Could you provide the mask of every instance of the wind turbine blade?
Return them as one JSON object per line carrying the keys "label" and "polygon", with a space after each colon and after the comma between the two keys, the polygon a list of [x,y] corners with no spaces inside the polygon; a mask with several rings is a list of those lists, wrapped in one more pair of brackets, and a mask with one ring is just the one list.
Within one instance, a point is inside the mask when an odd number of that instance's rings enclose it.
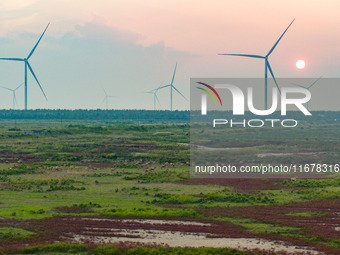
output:
{"label": "wind turbine blade", "polygon": [[[157,92],[161,87],[164,82],[162,82],[157,88],[150,91],[150,92],[157,93]],[[168,85],[167,84],[167,86],[168,86]],[[169,84],[169,86],[170,86],[170,85]]]}
{"label": "wind turbine blade", "polygon": [[154,94],[157,101],[159,105],[161,105],[159,100],[157,94]]}
{"label": "wind turbine blade", "polygon": [[24,83],[21,83],[18,87],[14,89],[14,91],[18,90]]}
{"label": "wind turbine blade", "polygon": [[309,88],[295,83],[291,83],[294,85],[305,89],[307,89]]}
{"label": "wind turbine blade", "polygon": [[311,84],[308,88],[309,89],[317,83],[322,77],[322,76],[319,78]]}
{"label": "wind turbine blade", "polygon": [[279,42],[287,31],[292,24],[295,20],[294,18],[293,20],[286,29],[276,42],[272,48],[270,50],[266,56],[267,57],[270,55],[278,44]]}
{"label": "wind turbine blade", "polygon": [[219,54],[217,55],[221,55],[236,56],[246,57],[255,58],[260,58],[264,59],[266,57],[258,55],[243,54]]}
{"label": "wind turbine blade", "polygon": [[0,60],[4,60],[17,61],[24,61],[24,59],[18,58],[0,58]]}
{"label": "wind turbine blade", "polygon": [[46,31],[49,26],[50,23],[49,22],[44,31],[37,42],[32,50],[29,54],[27,58],[28,59],[31,57],[38,45]]}
{"label": "wind turbine blade", "polygon": [[42,88],[42,87],[39,82],[33,70],[28,61],[27,60],[27,65],[32,74],[39,86],[46,100],[47,100],[47,98],[43,89]]}
{"label": "wind turbine blade", "polygon": [[105,89],[103,88],[102,88],[105,95],[106,96],[108,96]]}
{"label": "wind turbine blade", "polygon": [[106,98],[106,96],[101,103],[101,104],[105,102]]}
{"label": "wind turbine blade", "polygon": [[186,100],[188,101],[186,97],[180,92],[179,91],[176,87],[172,86],[173,88],[174,89]]}
{"label": "wind turbine blade", "polygon": [[173,84],[174,80],[177,67],[177,61],[176,63],[173,75],[171,83],[171,86]]}
{"label": "wind turbine blade", "polygon": [[153,90],[154,91],[156,92],[161,89],[172,86],[169,84],[170,85],[166,85]]}
{"label": "wind turbine blade", "polygon": [[157,93],[158,90],[163,88],[171,86],[170,84],[168,85],[163,86],[161,87],[162,84],[161,83],[158,87],[148,92],[155,93]]}
{"label": "wind turbine blade", "polygon": [[2,86],[0,86],[2,88],[13,92],[13,90],[9,88]]}
{"label": "wind turbine blade", "polygon": [[269,62],[270,61],[267,61],[267,65],[273,79],[277,88],[278,88],[280,95],[281,93],[281,91],[278,85],[272,70],[270,65]]}

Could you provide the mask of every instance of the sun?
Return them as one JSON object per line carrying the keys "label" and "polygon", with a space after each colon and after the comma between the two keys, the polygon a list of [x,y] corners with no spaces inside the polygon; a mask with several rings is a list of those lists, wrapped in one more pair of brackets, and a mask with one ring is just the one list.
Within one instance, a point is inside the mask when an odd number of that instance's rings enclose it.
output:
{"label": "sun", "polygon": [[299,69],[304,69],[306,64],[304,60],[298,60],[296,63],[296,67]]}

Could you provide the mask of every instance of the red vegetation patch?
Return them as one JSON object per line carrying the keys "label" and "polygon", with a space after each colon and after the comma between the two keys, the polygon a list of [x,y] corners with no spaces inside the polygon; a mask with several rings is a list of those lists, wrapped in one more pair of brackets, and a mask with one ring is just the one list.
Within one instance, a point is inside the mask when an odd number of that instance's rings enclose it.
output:
{"label": "red vegetation patch", "polygon": [[[20,240],[0,240],[0,252],[16,249],[27,246],[52,243],[59,241],[67,241],[75,235],[99,236],[115,236],[113,232],[107,229],[133,229],[156,230],[179,231],[194,233],[206,233],[213,236],[224,237],[255,237],[255,234],[244,232],[243,228],[227,222],[206,221],[202,220],[199,222],[210,223],[213,225],[197,225],[165,224],[133,221],[130,219],[124,219],[93,216],[79,217],[81,216],[66,216],[64,217],[58,217],[36,220],[19,221],[17,220],[0,220],[0,227],[9,226],[16,226],[22,228],[28,229],[37,233],[36,238]],[[175,220],[187,221],[186,220],[176,218]],[[121,233],[116,233],[117,236],[121,236]]]}
{"label": "red vegetation patch", "polygon": [[36,163],[42,161],[38,158],[27,154],[2,154],[0,158],[0,163]]}
{"label": "red vegetation patch", "polygon": [[[131,230],[146,230],[177,231],[186,232],[194,234],[204,234],[211,237],[240,238],[258,238],[276,241],[284,241],[288,245],[294,245],[308,247],[330,254],[339,254],[339,250],[330,249],[320,245],[315,247],[313,243],[288,237],[277,236],[273,235],[262,235],[246,232],[244,228],[228,222],[224,222],[208,220],[201,220],[198,222],[207,224],[191,224],[192,221],[197,221],[193,219],[181,219],[175,218],[166,220],[172,220],[191,221],[186,224],[160,223],[150,221],[143,222],[130,219],[113,218],[93,216],[79,217],[69,216],[71,217],[57,217],[38,220],[19,221],[13,220],[0,220],[0,226],[18,226],[38,233],[35,238],[20,240],[8,240],[4,241],[0,240],[0,252],[3,251],[15,250],[21,247],[43,244],[53,243],[57,241],[72,241],[74,235],[79,235],[96,238],[96,236],[113,237],[122,237],[128,234],[118,230],[128,229]],[[215,208],[211,209],[201,209],[206,214],[214,215],[233,216],[241,217],[238,214],[242,208]],[[258,208],[253,208],[246,214],[249,218],[249,214],[258,216],[265,211],[255,210]],[[127,247],[127,242],[115,244],[119,247]],[[128,246],[137,246],[138,244],[129,242]],[[88,245],[94,245],[90,241]]]}
{"label": "red vegetation patch", "polygon": [[[340,239],[340,232],[335,229],[336,227],[340,227],[340,199],[326,199],[328,200],[302,202],[298,202],[285,205],[255,206],[224,208],[218,208],[200,209],[200,212],[207,216],[233,217],[240,218],[250,218],[271,223],[295,227],[301,227],[305,236],[316,237],[320,240],[328,241],[336,239]],[[312,212],[323,213],[323,215],[306,216],[286,215],[290,213],[300,213],[302,212]],[[335,253],[330,252],[326,254],[340,254],[340,249],[337,249]]]}

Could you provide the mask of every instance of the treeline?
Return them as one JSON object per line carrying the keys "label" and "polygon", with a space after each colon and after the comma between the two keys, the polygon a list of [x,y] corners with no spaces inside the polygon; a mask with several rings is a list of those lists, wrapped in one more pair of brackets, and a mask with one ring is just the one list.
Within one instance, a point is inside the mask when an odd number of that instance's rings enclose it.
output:
{"label": "treeline", "polygon": [[[104,120],[111,121],[154,122],[179,122],[184,123],[190,121],[190,117],[195,121],[203,121],[207,118],[201,115],[201,111],[166,111],[144,110],[103,110],[99,109],[95,110],[61,110],[40,109],[36,110],[0,110],[0,120],[11,120],[15,119],[20,120],[48,119],[53,120]],[[281,119],[288,119],[290,118],[300,120],[334,121],[336,122],[340,120],[340,111],[316,111],[312,112],[312,116],[306,116],[299,111],[295,111],[287,112],[287,116],[281,116],[280,112],[276,112],[269,116],[258,116],[254,115],[247,111],[244,116],[233,116],[232,111],[223,111],[223,117],[226,118],[264,119],[272,118]],[[221,118],[221,112],[208,111],[209,119],[217,118]]]}
{"label": "treeline", "polygon": [[190,118],[190,111],[164,111],[142,110],[100,110],[102,109],[94,110],[51,110],[39,109],[37,110],[0,110],[0,119],[7,120],[11,119],[24,120],[24,119],[31,120],[37,119],[70,120],[96,120],[119,121],[127,121],[156,122],[188,122]]}

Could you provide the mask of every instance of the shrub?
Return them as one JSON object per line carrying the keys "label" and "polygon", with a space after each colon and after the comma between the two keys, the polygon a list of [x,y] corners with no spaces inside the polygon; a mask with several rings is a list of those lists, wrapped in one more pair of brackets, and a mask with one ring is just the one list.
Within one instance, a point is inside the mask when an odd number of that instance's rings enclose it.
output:
{"label": "shrub", "polygon": [[118,255],[123,253],[119,250],[119,249],[112,245],[107,245],[109,246],[100,246],[94,249],[91,253],[91,254],[96,255]]}
{"label": "shrub", "polygon": [[196,203],[201,202],[201,199],[193,197],[188,195],[178,194],[159,193],[156,193],[154,197],[158,198],[153,200],[152,199],[151,203],[156,204],[177,204]]}
{"label": "shrub", "polygon": [[275,203],[275,200],[271,199],[267,196],[256,195],[252,195],[244,193],[231,193],[218,192],[214,193],[209,193],[205,196],[208,201],[221,202],[244,203],[256,203],[271,204]]}
{"label": "shrub", "polygon": [[320,187],[320,188],[332,186],[340,187],[340,179],[338,178],[334,178],[336,179],[305,179],[291,180],[287,180],[280,182],[280,184],[288,186],[299,187]]}
{"label": "shrub", "polygon": [[20,250],[20,252],[25,254],[44,253],[53,252],[74,253],[85,252],[89,250],[89,249],[86,245],[80,244],[72,244],[60,242],[56,243],[47,245],[40,245],[29,247],[24,248]]}

